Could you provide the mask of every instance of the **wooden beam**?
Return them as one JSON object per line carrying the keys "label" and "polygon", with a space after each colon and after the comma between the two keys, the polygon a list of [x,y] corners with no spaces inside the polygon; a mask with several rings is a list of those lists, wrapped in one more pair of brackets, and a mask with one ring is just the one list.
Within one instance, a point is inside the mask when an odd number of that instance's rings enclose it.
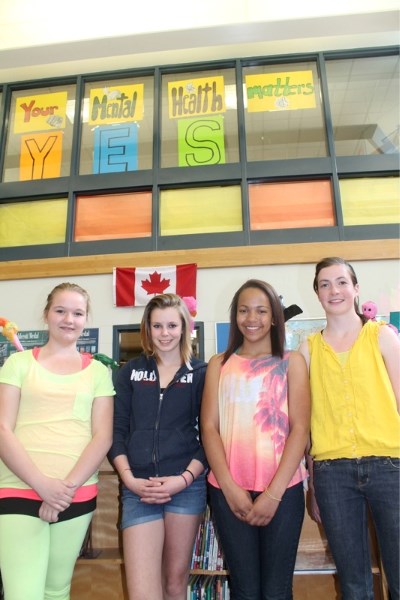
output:
{"label": "wooden beam", "polygon": [[350,261],[400,259],[400,245],[398,239],[385,239],[383,240],[361,240],[353,241],[306,243],[209,248],[182,250],[113,254],[12,261],[3,261],[0,265],[0,280],[9,280],[54,277],[68,277],[81,275],[110,274],[115,266],[123,267],[132,266],[148,267],[196,262],[199,269],[261,265],[314,263],[327,256],[341,256]]}

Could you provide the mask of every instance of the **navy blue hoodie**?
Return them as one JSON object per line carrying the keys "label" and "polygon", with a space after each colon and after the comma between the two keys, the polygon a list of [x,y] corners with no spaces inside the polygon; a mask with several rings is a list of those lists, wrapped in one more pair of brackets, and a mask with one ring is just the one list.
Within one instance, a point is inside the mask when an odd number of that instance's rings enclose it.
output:
{"label": "navy blue hoodie", "polygon": [[169,476],[183,471],[194,457],[207,466],[205,455],[199,439],[199,417],[206,367],[206,363],[195,358],[191,360],[190,366],[184,365],[180,368],[170,383],[161,393],[156,359],[141,353],[140,357],[130,360],[121,369],[117,377],[114,413],[113,443],[108,455],[110,461],[122,454],[127,455],[130,467],[135,477],[146,478],[153,476]]}

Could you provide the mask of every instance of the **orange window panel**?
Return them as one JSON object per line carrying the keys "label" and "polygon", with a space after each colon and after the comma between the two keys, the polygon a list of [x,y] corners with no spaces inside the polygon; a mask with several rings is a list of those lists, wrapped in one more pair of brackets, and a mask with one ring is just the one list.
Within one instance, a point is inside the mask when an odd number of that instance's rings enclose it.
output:
{"label": "orange window panel", "polygon": [[77,196],[75,230],[74,241],[88,241],[112,239],[151,237],[152,199],[151,192],[139,192],[141,193],[88,196]]}
{"label": "orange window panel", "polygon": [[251,184],[249,188],[250,226],[252,230],[301,228],[310,227],[327,227],[335,224],[332,195],[331,181],[315,181],[313,182],[300,182]]}

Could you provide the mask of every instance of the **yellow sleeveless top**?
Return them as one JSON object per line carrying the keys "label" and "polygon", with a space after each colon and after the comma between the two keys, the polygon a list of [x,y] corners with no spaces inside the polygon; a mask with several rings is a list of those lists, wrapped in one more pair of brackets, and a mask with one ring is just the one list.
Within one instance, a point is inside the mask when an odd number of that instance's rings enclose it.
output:
{"label": "yellow sleeveless top", "polygon": [[397,410],[395,395],[379,348],[378,336],[380,327],[385,323],[368,321],[363,327],[356,341],[348,353],[347,359],[342,362],[336,352],[324,340],[321,332],[308,336],[308,342],[310,357],[310,378],[312,398],[311,431],[312,444],[311,453],[315,460],[346,458],[359,458],[365,456],[383,456],[400,457],[400,417]]}

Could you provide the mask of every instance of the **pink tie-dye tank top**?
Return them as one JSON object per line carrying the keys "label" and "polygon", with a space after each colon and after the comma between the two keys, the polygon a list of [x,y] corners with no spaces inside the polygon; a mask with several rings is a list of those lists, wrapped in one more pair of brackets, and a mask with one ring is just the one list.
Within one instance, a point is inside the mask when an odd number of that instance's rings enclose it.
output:
{"label": "pink tie-dye tank top", "polygon": [[[262,358],[248,359],[234,353],[222,367],[219,382],[219,417],[220,435],[224,446],[228,464],[234,481],[244,489],[255,491],[263,491],[270,483],[279,465],[289,431],[288,404],[288,388],[287,377],[289,352],[285,352],[283,359],[268,355]],[[288,487],[303,481],[307,475],[305,467],[301,462]],[[208,481],[216,487],[220,487],[211,471]]]}

